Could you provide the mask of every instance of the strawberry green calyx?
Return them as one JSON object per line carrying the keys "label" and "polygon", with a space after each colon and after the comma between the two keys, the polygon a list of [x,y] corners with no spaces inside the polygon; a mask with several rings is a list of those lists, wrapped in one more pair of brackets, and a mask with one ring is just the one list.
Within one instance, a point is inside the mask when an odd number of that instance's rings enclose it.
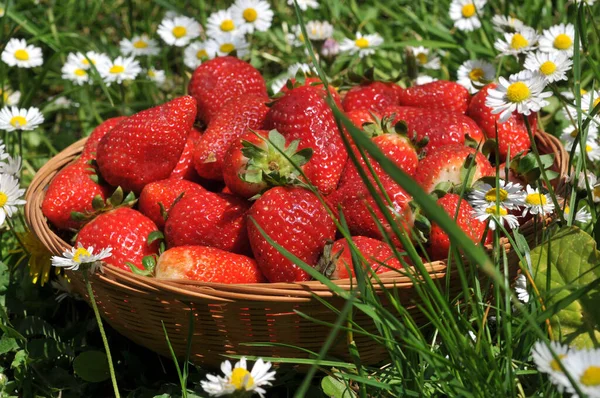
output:
{"label": "strawberry green calyx", "polygon": [[333,246],[334,242],[330,240],[325,244],[322,255],[315,266],[315,269],[329,279],[338,279],[337,274],[337,263],[342,254],[342,251],[339,251],[333,254]]}
{"label": "strawberry green calyx", "polygon": [[130,192],[125,196],[121,187],[119,185],[115,190],[111,196],[105,200],[103,199],[101,195],[96,195],[92,201],[92,206],[93,210],[85,213],[75,211],[71,212],[71,218],[77,221],[88,222],[98,215],[120,207],[133,207],[137,200],[134,193]]}

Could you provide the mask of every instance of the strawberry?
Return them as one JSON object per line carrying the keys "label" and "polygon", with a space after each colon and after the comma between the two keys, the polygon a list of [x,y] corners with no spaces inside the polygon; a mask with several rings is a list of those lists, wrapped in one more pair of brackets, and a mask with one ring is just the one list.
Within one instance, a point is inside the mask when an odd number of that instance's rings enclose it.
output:
{"label": "strawberry", "polygon": [[389,106],[397,105],[398,100],[397,93],[392,87],[394,83],[385,83],[376,81],[356,86],[350,89],[346,94],[342,102],[343,108],[346,112],[363,109],[379,112]]}
{"label": "strawberry", "polygon": [[[357,127],[362,130],[364,130],[365,125],[379,125],[381,122],[381,116],[378,112],[374,112],[366,109],[358,109],[347,112],[346,115],[351,122]],[[355,146],[352,138],[344,125],[343,127],[343,131],[352,145]]]}
{"label": "strawberry", "polygon": [[228,102],[211,120],[207,129],[200,139],[194,151],[194,163],[196,170],[201,177],[216,180],[223,180],[222,165],[224,155],[234,140],[249,129],[261,129],[269,108],[265,104],[268,100],[267,96],[255,95],[243,95]]}
{"label": "strawberry", "polygon": [[[473,209],[465,199],[461,200],[459,195],[453,194],[448,194],[437,200],[437,204],[452,218],[454,219],[459,227],[473,242],[478,243],[482,239],[485,229],[485,223],[478,220],[472,216]],[[427,251],[431,260],[447,259],[450,242],[448,235],[436,224],[432,222],[429,237]],[[458,208],[458,215],[455,220],[456,213]]]}
{"label": "strawberry", "polygon": [[98,145],[97,154],[97,161],[101,175],[110,184],[114,186],[120,186],[126,191],[141,192],[142,188],[148,183],[168,178],[177,164],[185,146],[187,137],[192,127],[196,112],[196,104],[193,98],[189,96],[184,96],[159,106],[145,110],[129,117],[104,136]]}
{"label": "strawberry", "polygon": [[265,279],[254,260],[246,256],[229,252],[212,247],[200,246],[180,246],[166,250],[160,255],[155,270],[157,278],[181,279],[206,282],[233,284],[238,283],[263,283]]}
{"label": "strawberry", "polygon": [[[459,185],[467,182],[468,188],[475,181],[483,177],[495,175],[495,169],[484,155],[472,148],[457,144],[452,144],[436,148],[428,152],[427,156],[420,161],[415,174],[415,179],[426,192],[430,193],[439,188],[448,188],[447,185]],[[467,181],[463,181],[466,170],[464,166],[468,166],[473,156],[475,157],[475,165],[473,165],[470,172],[471,184]],[[443,186],[438,187],[438,184],[443,184]]]}
{"label": "strawberry", "polygon": [[183,194],[199,191],[204,191],[204,188],[197,184],[190,181],[176,179],[171,177],[169,179],[157,181],[147,184],[142,191],[139,197],[138,204],[139,211],[150,219],[162,230],[165,224],[164,213],[169,211],[175,200]]}
{"label": "strawberry", "polygon": [[108,194],[108,188],[101,186],[97,181],[97,177],[93,167],[81,158],[79,160],[65,167],[57,173],[50,183],[47,190],[42,203],[42,211],[45,217],[56,227],[60,229],[79,229],[83,224],[84,220],[76,220],[72,218],[72,212],[86,213],[90,213],[94,211],[92,204],[95,197],[100,196],[104,201]]}
{"label": "strawberry", "polygon": [[209,246],[236,253],[245,253],[249,252],[246,225],[246,214],[250,206],[248,202],[240,198],[231,195],[216,193],[205,190],[195,190],[185,195],[176,203],[172,206],[168,214],[164,229],[165,236],[168,247],[190,245]]}
{"label": "strawberry", "polygon": [[[393,251],[389,245],[383,241],[363,236],[353,236],[352,241],[358,250],[368,262],[368,264],[376,274],[379,274],[394,269],[402,269],[402,263],[395,256]],[[319,270],[330,279],[344,279],[356,276],[355,275],[350,247],[346,239],[342,238],[334,242],[331,247],[326,247],[324,256],[321,259],[318,266]]]}
{"label": "strawberry", "polygon": [[417,86],[410,87],[406,89],[398,91],[398,105],[411,106],[432,109],[432,108],[461,113],[464,114],[469,104],[470,99],[470,95],[467,89],[455,82],[440,80]]}
{"label": "strawberry", "polygon": [[336,232],[335,224],[326,209],[315,194],[310,191],[300,187],[275,187],[264,193],[252,206],[249,211],[248,234],[252,251],[261,270],[270,282],[284,282],[305,281],[310,279],[310,275],[286,258],[262,236],[257,225],[274,241],[296,256],[310,266],[316,265],[325,245],[328,240],[333,240]]}
{"label": "strawberry", "polygon": [[124,116],[107,119],[95,128],[89,136],[85,144],[81,157],[85,161],[92,159],[95,159],[96,155],[97,148],[100,141],[104,136],[116,126],[124,120],[128,118]]}
{"label": "strawberry", "polygon": [[[485,104],[487,96],[489,90],[496,87],[496,82],[485,86],[476,94],[473,97],[467,111],[467,115],[473,119],[481,128],[488,139],[496,139],[501,160],[505,160],[510,150],[511,158],[519,152],[526,152],[530,149],[531,144],[523,116],[515,111],[505,123],[497,123],[501,114],[492,114],[492,109],[487,107]],[[528,119],[532,133],[535,134],[537,127],[537,114],[533,113],[527,117]]]}
{"label": "strawberry", "polygon": [[194,150],[202,134],[199,130],[193,127],[187,138],[184,149],[176,166],[169,177],[173,178],[194,181],[198,180],[199,178],[193,164],[193,156]]}
{"label": "strawberry", "polygon": [[198,118],[207,124],[228,101],[242,95],[257,94],[266,98],[267,94],[265,82],[259,71],[250,64],[232,56],[215,58],[202,64],[194,71],[188,87],[189,94],[195,98],[198,104]]}
{"label": "strawberry", "polygon": [[[318,77],[306,76],[300,76],[300,79],[297,79],[294,77],[289,78],[285,85],[281,88],[280,93],[285,93],[296,87],[303,86],[323,86],[322,80]],[[340,96],[334,88],[330,84],[329,89],[333,96]]]}
{"label": "strawberry", "polygon": [[286,140],[292,141],[298,139],[300,140],[300,149],[307,148],[313,148],[313,155],[311,161],[305,165],[305,172],[310,181],[325,195],[335,190],[342,172],[347,156],[333,113],[325,99],[325,90],[319,86],[300,86],[287,92],[273,104],[268,113],[265,125],[267,129],[275,129],[284,136]]}
{"label": "strawberry", "polygon": [[147,240],[150,233],[158,230],[155,224],[148,218],[141,213],[128,207],[120,207],[111,211],[99,215],[83,227],[77,235],[76,244],[80,244],[84,247],[94,247],[97,251],[110,247],[112,248],[112,255],[104,261],[124,270],[131,270],[126,263],[128,262],[143,270],[142,259],[146,256],[158,254],[158,241],[148,245]]}

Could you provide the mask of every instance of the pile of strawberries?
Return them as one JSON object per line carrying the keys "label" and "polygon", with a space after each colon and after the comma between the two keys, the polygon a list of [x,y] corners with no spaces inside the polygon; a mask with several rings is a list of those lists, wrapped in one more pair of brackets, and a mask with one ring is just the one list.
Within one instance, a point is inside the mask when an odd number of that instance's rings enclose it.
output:
{"label": "pile of strawberries", "polygon": [[[510,153],[527,151],[530,143],[522,116],[514,114],[508,122],[500,124],[484,103],[490,84],[472,97],[464,87],[449,81],[438,81],[405,89],[393,83],[372,81],[360,84],[341,94],[312,76],[289,83],[276,98],[269,98],[263,77],[252,65],[233,57],[218,57],[199,66],[191,78],[188,95],[127,117],[109,119],[93,130],[80,157],[57,173],[48,188],[41,209],[53,226],[67,234],[75,232],[74,243],[85,248],[113,248],[107,263],[126,270],[140,269],[159,277],[226,283],[309,281],[310,276],[281,253],[282,248],[331,278],[346,278],[354,273],[348,242],[337,232],[335,218],[348,227],[354,243],[377,273],[402,266],[392,247],[383,241],[382,230],[393,231],[348,154],[349,147],[362,163],[362,170],[369,170],[346,129],[341,131],[328,102],[331,98],[385,155],[429,193],[465,183],[462,172],[466,158],[474,163],[474,180],[495,174],[495,166],[475,147],[487,138],[497,139],[500,163]],[[409,232],[421,216],[408,195],[374,160],[370,163],[379,181],[370,176],[378,195],[388,203],[397,226]],[[448,213],[475,242],[481,242],[485,224],[473,218],[470,205],[452,192],[439,197],[438,204]],[[426,255],[433,260],[446,258],[449,245],[448,236],[433,223],[424,235]],[[401,250],[401,242],[392,240],[396,250]],[[535,129],[535,116],[529,121]]]}

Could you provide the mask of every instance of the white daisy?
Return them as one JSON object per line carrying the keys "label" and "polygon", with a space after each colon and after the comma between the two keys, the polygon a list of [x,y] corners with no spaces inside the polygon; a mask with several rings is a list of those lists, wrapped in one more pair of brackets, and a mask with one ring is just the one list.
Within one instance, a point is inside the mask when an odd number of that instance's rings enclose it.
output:
{"label": "white daisy", "polygon": [[209,50],[206,42],[201,42],[197,41],[190,44],[184,51],[184,62],[186,66],[190,68],[195,70],[204,61],[214,58],[215,54],[213,51],[209,52]]}
{"label": "white daisy", "polygon": [[304,75],[310,74],[314,74],[315,70],[312,65],[311,65],[304,63],[295,63],[291,65],[288,68],[287,72],[289,77],[295,77],[298,72],[298,71],[302,71]]}
{"label": "white daisy", "polygon": [[554,204],[551,198],[548,194],[541,193],[538,188],[534,188],[529,185],[526,186],[525,207],[522,216],[524,216],[528,213],[536,215],[539,214],[544,216],[552,214],[554,211]]}
{"label": "white daisy", "polygon": [[504,224],[510,229],[514,229],[520,227],[516,216],[509,214],[507,209],[501,206],[496,206],[498,205],[494,204],[493,205],[478,207],[473,210],[473,217],[477,219],[482,222],[488,221],[490,230],[495,230],[498,224],[502,225]]}
{"label": "white daisy", "polygon": [[417,64],[427,69],[431,69],[438,70],[441,68],[441,64],[440,60],[438,56],[429,56],[430,50],[422,46],[416,47],[407,47],[407,50],[411,51],[416,60]]}
{"label": "white daisy", "polygon": [[449,14],[450,18],[454,21],[454,26],[458,29],[464,31],[472,31],[481,27],[481,23],[479,19],[478,14],[485,5],[488,0],[453,0],[450,5]]}
{"label": "white daisy", "polygon": [[363,36],[360,32],[356,32],[356,38],[354,39],[345,38],[340,45],[340,50],[344,52],[350,52],[350,54],[354,54],[358,53],[359,57],[364,57],[371,54],[375,53],[375,48],[379,46],[383,43],[383,38],[378,34],[368,34]]}
{"label": "white daisy", "polygon": [[272,363],[266,362],[259,358],[253,366],[251,372],[247,370],[246,358],[242,357],[233,367],[229,361],[224,361],[221,365],[221,370],[225,376],[219,376],[208,374],[206,380],[201,381],[201,386],[210,396],[221,396],[235,393],[236,391],[257,393],[262,398],[266,392],[263,387],[270,386],[272,381],[275,380],[275,371],[270,371]]}
{"label": "white daisy", "polygon": [[[555,383],[565,377],[558,362],[554,357],[546,344],[540,341],[538,341],[533,345],[531,353],[534,362],[539,372],[548,374],[551,380]],[[550,342],[550,346],[559,359],[566,368],[566,361],[573,353],[568,346],[563,345],[556,341]],[[560,392],[564,391],[564,387],[560,386],[559,387]]]}
{"label": "white daisy", "polygon": [[4,89],[0,88],[0,95],[2,99],[3,105],[8,106],[14,106],[18,105],[19,102],[21,97],[21,92],[19,91],[14,91],[14,92],[8,88]]}
{"label": "white daisy", "polygon": [[[577,188],[582,191],[586,191],[588,186],[592,187],[596,184],[598,180],[596,176],[590,171],[586,170],[579,173],[577,180]],[[571,173],[566,177],[566,182],[571,183],[575,180],[575,174]]]}
{"label": "white daisy", "polygon": [[233,20],[235,25],[240,27],[240,30],[244,32],[251,33],[255,31],[265,32],[270,28],[274,14],[268,2],[263,0],[236,0],[230,9]]}
{"label": "white daisy", "polygon": [[530,299],[529,293],[527,289],[527,279],[525,275],[524,274],[520,274],[517,278],[515,282],[515,291],[519,300],[520,301],[525,303],[529,302],[529,297]]}
{"label": "white daisy", "polygon": [[553,93],[543,91],[546,85],[544,78],[539,73],[525,70],[515,74],[511,75],[508,80],[500,76],[498,85],[494,88],[489,90],[485,103],[487,107],[492,108],[492,114],[500,114],[499,122],[502,123],[508,120],[510,116],[515,110],[521,114],[528,115],[533,112],[537,112],[549,103],[544,99],[551,96]]}
{"label": "white daisy", "polygon": [[221,35],[226,34],[239,34],[244,32],[239,31],[239,26],[237,26],[233,18],[231,11],[229,10],[221,10],[214,12],[208,17],[207,24],[207,35],[213,39]]}
{"label": "white daisy", "polygon": [[99,71],[101,76],[107,85],[109,85],[114,82],[120,85],[123,81],[134,80],[138,74],[142,71],[138,61],[133,57],[125,57],[119,56],[112,62],[100,66]]}
{"label": "white daisy", "polygon": [[538,72],[550,83],[562,80],[568,80],[567,73],[572,67],[573,63],[569,57],[564,53],[558,52],[546,53],[537,51],[536,53],[530,52],[527,57],[524,63],[524,68],[529,70]]}
{"label": "white daisy", "polygon": [[596,0],[571,0],[576,4],[587,4],[589,6],[593,6],[591,5],[595,4]]}
{"label": "white daisy", "polygon": [[[582,206],[576,213],[574,217],[574,221],[579,223],[586,224],[590,222],[592,220],[592,216],[585,206]],[[564,215],[567,219],[570,213],[570,208],[567,204],[564,209]]]}
{"label": "white daisy", "polygon": [[238,57],[243,57],[249,53],[249,45],[244,36],[243,35],[229,34],[221,34],[208,41],[206,44],[206,49],[209,54],[215,54],[218,56],[224,56],[229,55],[235,51]]}
{"label": "white daisy", "polygon": [[[591,112],[594,108],[600,104],[600,91],[591,91],[584,94],[581,98],[581,108],[586,112]],[[600,124],[600,113],[597,113],[594,117],[595,123],[592,124]],[[577,115],[576,110],[571,114]]]}
{"label": "white daisy", "polygon": [[273,94],[276,94],[280,92],[286,84],[289,79],[286,77],[282,78],[280,78],[273,80],[270,87]]}
{"label": "white daisy", "polygon": [[110,58],[105,54],[92,51],[87,51],[85,55],[79,52],[75,53],[69,53],[67,57],[67,63],[71,63],[77,65],[84,70],[91,70],[91,64],[98,68],[102,65],[110,63]]}
{"label": "white daisy", "polygon": [[157,33],[166,44],[179,47],[183,47],[200,35],[202,29],[199,23],[195,20],[191,18],[183,16],[176,16],[172,18],[164,18],[161,22],[158,28]]}
{"label": "white daisy", "polygon": [[525,202],[523,187],[519,184],[499,179],[499,188],[494,187],[487,183],[481,182],[477,182],[469,196],[469,202],[472,207],[484,207],[498,204],[504,208],[512,210],[524,206]]}
{"label": "white daisy", "polygon": [[523,22],[517,18],[509,17],[501,15],[495,15],[492,19],[492,24],[494,25],[494,29],[500,33],[505,32],[515,32],[521,30],[525,26]]}
{"label": "white daisy", "polygon": [[[595,162],[600,160],[600,147],[597,142],[593,141],[586,143],[585,151],[587,156],[590,161]],[[578,146],[576,150],[576,154],[580,154],[580,146]]]}
{"label": "white daisy", "polygon": [[[306,11],[308,8],[315,9],[319,8],[319,2],[316,0],[296,0],[298,6],[301,10]],[[287,4],[293,7],[294,5],[294,0],[287,0]]]}
{"label": "white daisy", "polygon": [[138,36],[134,36],[131,40],[125,38],[120,41],[120,50],[123,55],[142,56],[148,55],[149,56],[153,56],[158,54],[160,50],[157,43],[155,39],[150,39],[147,34],[143,34]]}
{"label": "white daisy", "polygon": [[[561,134],[560,138],[563,142],[566,150],[570,151],[577,137],[578,130],[575,126],[569,125],[563,129],[563,133]],[[587,136],[587,142],[596,142],[598,139],[598,129],[595,124],[591,123],[588,125]]]}
{"label": "white daisy", "polygon": [[573,56],[574,49],[575,29],[572,24],[560,24],[551,27],[548,29],[543,31],[542,35],[539,39],[539,50],[545,52],[563,52],[569,57]]}
{"label": "white daisy", "polygon": [[79,267],[83,264],[89,265],[92,273],[98,268],[102,269],[100,261],[111,256],[112,247],[101,249],[97,254],[93,254],[95,248],[91,246],[86,249],[80,243],[77,248],[73,247],[63,252],[63,256],[53,256],[51,260],[52,262],[52,266],[59,267],[63,267],[68,270],[79,270]]}
{"label": "white daisy", "polygon": [[27,44],[26,40],[13,38],[7,43],[1,55],[1,58],[3,62],[10,66],[16,66],[20,68],[30,68],[40,66],[43,64],[43,56],[41,48]]}
{"label": "white daisy", "polygon": [[160,85],[164,84],[166,79],[165,72],[164,70],[158,70],[153,67],[152,67],[147,70],[146,71],[146,75],[148,79],[154,82],[158,85]]}
{"label": "white daisy", "polygon": [[303,47],[305,42],[305,39],[300,26],[299,25],[295,25],[291,28],[292,32],[291,33],[287,33],[286,36],[286,40],[289,45],[296,47]]}
{"label": "white daisy", "polygon": [[68,60],[61,69],[62,74],[62,78],[73,82],[78,85],[82,85],[88,82],[90,79],[87,68],[86,70],[80,62],[75,62],[72,60]]}
{"label": "white daisy", "polygon": [[493,81],[495,78],[496,71],[494,66],[490,62],[479,60],[468,60],[460,66],[457,72],[457,83],[465,87],[472,94],[476,93],[483,86],[489,82]]}
{"label": "white daisy", "polygon": [[0,226],[3,225],[7,217],[12,217],[17,211],[17,206],[24,205],[27,201],[20,199],[25,194],[25,189],[19,189],[19,180],[14,176],[6,174],[0,174]]}
{"label": "white daisy", "polygon": [[306,23],[306,31],[309,39],[316,41],[322,41],[331,38],[334,30],[333,25],[326,21],[320,21],[316,20],[314,21],[310,21]]}
{"label": "white daisy", "polygon": [[[9,156],[4,162],[0,162],[0,174],[6,174],[18,177],[20,173],[22,166],[22,160],[20,156],[13,157]],[[2,158],[0,150],[0,161]]]}
{"label": "white daisy", "polygon": [[329,38],[325,40],[321,49],[321,54],[325,57],[330,58],[335,56],[339,54],[340,50],[340,48],[339,44],[336,40],[332,38]]}
{"label": "white daisy", "polygon": [[498,38],[494,44],[494,48],[502,54],[500,55],[516,55],[528,52],[536,48],[538,40],[538,36],[535,30],[529,27],[523,27],[523,28],[513,33],[504,33],[503,38]]}
{"label": "white daisy", "polygon": [[[600,397],[600,349],[584,349],[580,350],[573,350],[563,361],[565,367],[573,377],[580,390],[590,398]],[[563,376],[559,379],[571,394],[575,394],[575,390],[565,375],[561,375]]]}
{"label": "white daisy", "polygon": [[428,75],[423,74],[419,74],[414,81],[414,84],[418,86],[421,85],[430,83],[438,80],[438,79]]}
{"label": "white daisy", "polygon": [[1,138],[0,140],[0,161],[2,161],[9,158],[10,156],[10,154],[6,152],[6,147]]}
{"label": "white daisy", "polygon": [[0,130],[4,130],[9,132],[17,130],[24,130],[28,131],[36,129],[45,119],[37,107],[23,108],[18,108],[14,106],[10,107],[5,106],[0,112]]}

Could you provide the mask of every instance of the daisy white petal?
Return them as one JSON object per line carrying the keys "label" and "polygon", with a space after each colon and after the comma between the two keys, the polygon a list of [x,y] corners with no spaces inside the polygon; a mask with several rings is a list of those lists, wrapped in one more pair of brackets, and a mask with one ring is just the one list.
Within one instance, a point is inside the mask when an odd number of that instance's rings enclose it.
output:
{"label": "daisy white petal", "polygon": [[515,284],[515,291],[519,300],[520,301],[525,303],[529,302],[529,293],[527,289],[527,279],[525,275],[524,274],[520,274],[517,278]]}
{"label": "daisy white petal", "polygon": [[82,264],[86,264],[92,266],[92,272],[98,267],[100,266],[100,261],[110,257],[112,249],[110,247],[101,249],[97,254],[94,254],[94,247],[91,246],[87,248],[80,244],[79,244],[77,248],[73,247],[63,252],[63,256],[52,256],[52,266],[65,268],[69,270],[78,270]]}
{"label": "daisy white petal", "polygon": [[235,51],[238,57],[243,57],[249,53],[249,45],[244,36],[235,34],[221,34],[206,42],[206,51],[210,54],[215,54],[218,56],[224,56],[229,55]]}
{"label": "daisy white petal", "polygon": [[[583,349],[581,350],[574,350],[565,358],[563,363],[565,368],[572,376],[581,391],[590,398],[596,397],[600,397],[600,349]],[[575,390],[563,373],[561,380],[571,394],[575,394]]]}
{"label": "daisy white petal", "polygon": [[286,84],[289,79],[286,77],[282,78],[280,78],[273,80],[270,87],[273,94],[276,94],[281,91]]}
{"label": "daisy white petal", "polygon": [[506,182],[505,180],[499,179],[499,188],[494,187],[489,184],[481,182],[477,182],[469,196],[469,203],[474,207],[484,207],[498,204],[503,207],[510,210],[524,206],[525,202],[523,187],[519,183]]}
{"label": "daisy white petal", "polygon": [[6,149],[5,144],[4,144],[2,139],[0,139],[0,161],[3,161],[10,158],[10,154],[6,152]]}
{"label": "daisy white petal", "polygon": [[138,36],[134,36],[131,40],[125,38],[120,41],[120,49],[122,54],[128,56],[128,55],[137,56],[153,56],[158,54],[160,50],[157,43],[155,39],[150,39],[148,35],[143,34]]}
{"label": "daisy white petal", "polygon": [[519,223],[516,216],[509,214],[506,208],[493,204],[493,205],[478,207],[473,210],[473,218],[475,218],[482,222],[487,221],[490,229],[495,230],[498,225],[505,225],[509,229],[515,229],[519,227]]}
{"label": "daisy white petal", "polygon": [[[533,345],[531,354],[538,371],[548,374],[551,380],[556,384],[559,380],[562,381],[565,376],[557,360],[553,357],[552,353],[546,344],[540,341]],[[565,365],[572,352],[568,346],[560,344],[559,342],[553,341],[549,344],[560,361]],[[565,385],[561,383],[559,387],[560,392],[564,391]]]}
{"label": "daisy white petal", "polygon": [[158,28],[157,33],[166,44],[179,47],[184,47],[199,36],[202,29],[199,23],[195,20],[191,18],[183,16],[177,16],[169,18],[165,17],[161,22]]}
{"label": "daisy white petal", "polygon": [[62,74],[62,78],[73,82],[78,85],[82,85],[89,82],[90,78],[87,68],[83,68],[81,63],[74,61],[70,61],[68,60],[61,69]]}
{"label": "daisy white petal", "polygon": [[[581,98],[581,107],[584,112],[591,112],[594,108],[600,104],[600,91],[591,91],[584,94]],[[600,113],[597,113],[594,117],[594,124],[597,128],[600,123]],[[570,113],[575,116],[576,120],[577,111],[572,108],[574,110]]]}
{"label": "daisy white petal", "polygon": [[419,74],[416,78],[414,82],[414,84],[418,86],[421,85],[430,83],[438,80],[438,79],[428,75],[423,74]]}
{"label": "daisy white petal", "polygon": [[430,50],[422,46],[415,47],[407,47],[407,51],[411,51],[416,60],[417,65],[421,66],[427,69],[439,70],[441,67],[441,63],[439,57],[434,55],[430,55]]}
{"label": "daisy white petal", "polygon": [[[563,133],[561,134],[560,138],[563,142],[567,151],[569,151],[572,149],[573,145],[577,138],[578,132],[577,128],[573,125],[569,125],[563,129]],[[594,123],[589,123],[587,131],[587,142],[596,142],[598,139],[598,129]]]}
{"label": "daisy white petal", "polygon": [[538,72],[550,83],[562,80],[568,80],[567,73],[572,67],[573,63],[569,57],[565,53],[559,52],[553,52],[549,53],[541,52],[532,52],[528,54],[523,67],[533,72]]}
{"label": "daisy white petal", "polygon": [[458,29],[464,31],[472,31],[480,28],[481,24],[478,15],[486,4],[486,0],[453,0],[450,5],[449,14],[450,18],[454,21],[454,26]]}
{"label": "daisy white petal", "polygon": [[219,396],[232,394],[238,391],[243,392],[253,392],[259,394],[262,398],[266,392],[263,387],[270,386],[275,377],[275,371],[270,371],[271,363],[265,363],[262,359],[258,359],[250,371],[248,370],[246,358],[242,357],[233,367],[229,361],[224,361],[221,365],[221,370],[224,376],[219,376],[208,374],[206,380],[201,381],[201,386],[210,396]]}
{"label": "daisy white petal", "polygon": [[125,57],[119,56],[112,62],[104,64],[99,68],[99,73],[107,85],[109,85],[114,82],[120,84],[124,81],[134,80],[142,70],[137,60],[133,57]]}
{"label": "daisy white petal", "polygon": [[573,24],[560,24],[551,27],[543,32],[539,40],[539,49],[543,52],[560,52],[564,53],[569,57],[573,56],[575,35],[575,29]]}
{"label": "daisy white petal", "polygon": [[332,37],[334,29],[330,23],[326,21],[310,21],[306,23],[306,31],[309,39],[316,41],[322,41]]}
{"label": "daisy white petal", "polygon": [[6,45],[1,55],[1,58],[3,62],[10,66],[16,66],[20,68],[30,68],[40,66],[43,64],[43,56],[41,48],[27,44],[26,40],[22,39],[11,38]]}
{"label": "daisy white petal", "polygon": [[515,32],[520,30],[525,27],[524,23],[520,20],[516,18],[500,15],[496,15],[492,18],[492,22],[495,30],[501,33],[506,32]]}
{"label": "daisy white petal", "polygon": [[[9,156],[6,160],[0,163],[0,174],[4,174],[11,175],[17,177],[19,177],[22,166],[22,160],[20,156],[13,157]],[[0,149],[0,160],[2,160],[2,152]]]}
{"label": "daisy white petal", "polygon": [[535,30],[529,27],[524,27],[513,33],[504,33],[503,38],[498,38],[494,44],[495,49],[501,53],[501,55],[512,55],[516,56],[519,54],[526,53],[536,48],[538,40],[538,36]]}
{"label": "daisy white petal", "polygon": [[207,35],[213,39],[218,36],[225,34],[240,34],[245,33],[240,31],[233,18],[231,11],[229,10],[221,10],[214,12],[208,17],[207,24]]}
{"label": "daisy white petal", "polygon": [[211,51],[208,47],[206,42],[198,42],[198,41],[190,44],[184,51],[184,62],[186,66],[190,68],[195,70],[204,61],[214,58],[215,53]]}
{"label": "daisy white petal", "polygon": [[494,80],[496,72],[495,68],[491,63],[480,60],[470,60],[463,63],[459,68],[457,72],[457,82],[461,85],[468,89],[471,94],[476,93],[485,84]]}
{"label": "daisy white petal", "polygon": [[538,214],[543,215],[551,215],[554,211],[554,204],[551,198],[548,194],[541,193],[538,188],[534,188],[529,185],[526,186],[525,207],[523,211],[523,216],[529,213],[536,215]]}
{"label": "daisy white petal", "polygon": [[295,77],[298,72],[299,71],[303,71],[301,72],[305,75],[309,74],[313,74],[316,72],[313,66],[305,63],[295,63],[291,65],[288,68],[287,72],[289,77]]}
{"label": "daisy white petal", "polygon": [[44,118],[37,107],[23,108],[18,108],[13,106],[11,107],[4,107],[0,112],[0,130],[4,130],[9,132],[17,130],[24,130],[28,131],[36,129],[44,120]]}
{"label": "daisy white petal", "polygon": [[296,47],[304,47],[305,39],[300,26],[299,25],[295,25],[291,27],[291,33],[287,33],[286,36],[286,40],[289,45]]}
{"label": "daisy white petal", "polygon": [[[319,2],[316,0],[296,0],[299,8],[304,11],[305,11],[310,8],[315,9],[319,8]],[[293,7],[294,5],[294,0],[287,0],[287,4]]]}
{"label": "daisy white petal", "polygon": [[340,45],[340,50],[344,52],[349,52],[350,54],[354,54],[358,53],[359,57],[364,57],[369,55],[375,53],[375,48],[379,46],[383,43],[383,38],[378,34],[371,34],[363,35],[359,32],[356,33],[356,38],[354,39],[345,38],[343,42]]}
{"label": "daisy white petal", "polygon": [[8,88],[4,89],[0,88],[0,95],[2,99],[3,105],[8,106],[17,106],[21,98],[21,92],[19,91],[14,91],[14,92]]}
{"label": "daisy white petal", "polygon": [[[591,215],[590,211],[587,210],[586,206],[582,206],[576,213],[574,217],[574,221],[580,223],[585,224],[589,223],[592,219],[592,215]],[[564,210],[564,214],[567,219],[570,213],[570,207],[567,205]]]}
{"label": "daisy white petal", "polygon": [[164,84],[166,79],[165,72],[164,70],[158,70],[152,67],[147,70],[146,71],[146,75],[148,79],[154,82],[159,85],[160,85]]}
{"label": "daisy white petal", "polygon": [[26,201],[20,198],[24,195],[26,189],[19,189],[19,181],[15,176],[7,174],[0,174],[0,226],[3,225],[7,217],[10,218],[17,212],[17,206],[25,205]]}
{"label": "daisy white petal", "polygon": [[270,28],[274,14],[269,3],[263,0],[236,0],[230,9],[231,15],[236,26],[239,26],[242,32],[251,33],[255,31],[265,32]]}

